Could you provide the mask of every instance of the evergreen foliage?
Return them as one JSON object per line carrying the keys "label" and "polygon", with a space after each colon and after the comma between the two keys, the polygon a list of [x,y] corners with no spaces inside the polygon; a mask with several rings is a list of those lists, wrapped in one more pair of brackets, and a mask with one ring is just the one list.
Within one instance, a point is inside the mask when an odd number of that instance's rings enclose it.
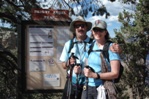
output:
{"label": "evergreen foliage", "polygon": [[119,14],[119,20],[122,24],[122,26],[120,30],[118,31],[114,31],[116,32],[116,36],[115,41],[122,45],[123,51],[122,58],[123,56],[123,61],[125,64],[125,70],[122,81],[121,82],[118,87],[121,92],[119,93],[119,97],[121,97],[121,99],[129,98],[130,99],[142,99],[149,98],[149,84],[148,86],[145,82],[145,77],[147,76],[147,72],[149,72],[149,70],[147,70],[145,63],[146,57],[149,50],[149,7],[145,5],[149,4],[148,0],[139,0],[139,3],[136,3],[136,9],[134,13],[131,13],[125,10],[123,12]]}

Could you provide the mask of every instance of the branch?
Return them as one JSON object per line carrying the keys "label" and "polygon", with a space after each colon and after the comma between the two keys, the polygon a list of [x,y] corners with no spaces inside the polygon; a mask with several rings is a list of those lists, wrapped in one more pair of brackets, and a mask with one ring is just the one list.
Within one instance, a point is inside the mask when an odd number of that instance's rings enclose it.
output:
{"label": "branch", "polygon": [[70,8],[71,8],[68,3],[64,0],[63,0],[66,5]]}
{"label": "branch", "polygon": [[3,13],[0,12],[0,18],[8,21],[9,22],[18,23],[18,19],[16,17],[15,18],[11,12],[11,14]]}

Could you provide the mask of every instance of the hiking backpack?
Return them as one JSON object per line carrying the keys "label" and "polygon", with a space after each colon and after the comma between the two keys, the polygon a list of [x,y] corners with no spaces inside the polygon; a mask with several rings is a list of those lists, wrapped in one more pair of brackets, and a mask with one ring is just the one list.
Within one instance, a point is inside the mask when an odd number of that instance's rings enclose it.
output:
{"label": "hiking backpack", "polygon": [[[88,55],[92,52],[101,51],[102,52],[105,59],[107,59],[110,64],[109,53],[108,52],[110,44],[113,42],[111,41],[107,41],[103,48],[103,50],[92,50],[94,45],[94,42],[92,43],[88,51]],[[123,73],[124,68],[121,63],[120,61],[120,69],[118,78],[114,79],[114,83],[118,83],[119,82],[121,77]]]}
{"label": "hiking backpack", "polygon": [[[74,44],[77,44],[79,42],[73,42],[73,38],[74,39],[73,37],[70,41],[70,46],[68,52],[69,54],[72,48],[73,48]],[[94,39],[90,38],[89,42],[83,42],[86,44],[87,43],[91,44],[93,40]],[[87,50],[85,49],[84,49],[85,51]],[[85,47],[84,46],[84,48],[85,48]]]}

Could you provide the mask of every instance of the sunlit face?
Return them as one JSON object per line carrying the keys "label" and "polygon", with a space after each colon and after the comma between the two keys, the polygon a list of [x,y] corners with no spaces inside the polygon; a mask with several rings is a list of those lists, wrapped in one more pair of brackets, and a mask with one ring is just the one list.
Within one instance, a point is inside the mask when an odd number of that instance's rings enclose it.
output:
{"label": "sunlit face", "polygon": [[99,40],[104,40],[107,32],[105,29],[101,29],[96,27],[97,28],[93,28],[92,31],[92,32],[94,39]]}
{"label": "sunlit face", "polygon": [[74,26],[76,35],[78,38],[81,37],[87,36],[86,35],[87,31],[87,27],[86,23],[78,21],[79,22],[75,22]]}

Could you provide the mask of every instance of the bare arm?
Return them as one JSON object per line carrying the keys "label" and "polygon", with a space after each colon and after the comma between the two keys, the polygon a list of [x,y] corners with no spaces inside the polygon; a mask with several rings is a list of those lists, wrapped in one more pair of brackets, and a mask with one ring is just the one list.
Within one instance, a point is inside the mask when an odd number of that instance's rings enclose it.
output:
{"label": "bare arm", "polygon": [[118,60],[114,60],[110,62],[111,68],[111,72],[102,73],[98,74],[100,75],[100,79],[105,79],[109,80],[113,79],[118,78],[119,74],[120,66],[120,62]]}
{"label": "bare arm", "polygon": [[[102,79],[111,80],[117,78],[118,78],[119,75],[120,63],[118,60],[114,60],[110,62],[111,66],[111,72],[101,73],[99,75],[101,80]],[[98,78],[98,77],[97,73],[93,72],[89,69],[88,68],[84,68],[84,74],[86,77],[93,78]]]}

